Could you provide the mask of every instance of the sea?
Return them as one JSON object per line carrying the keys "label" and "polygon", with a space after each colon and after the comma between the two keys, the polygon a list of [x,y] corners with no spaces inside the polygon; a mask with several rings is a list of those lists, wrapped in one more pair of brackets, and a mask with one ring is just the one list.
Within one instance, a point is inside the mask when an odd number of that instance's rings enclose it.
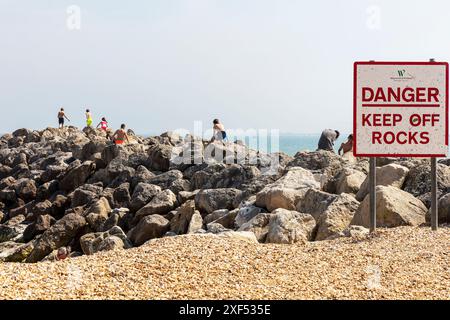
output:
{"label": "sea", "polygon": [[[279,136],[278,143],[271,143],[269,138],[268,142],[261,146],[257,140],[258,147],[255,146],[255,140],[250,138],[245,138],[245,144],[255,149],[262,151],[267,152],[278,151],[273,149],[278,148],[280,152],[283,152],[293,157],[297,152],[302,151],[315,151],[317,148],[319,139],[321,134],[319,133],[314,134],[290,133],[280,133]],[[340,135],[339,139],[335,143],[335,152],[337,152],[342,142],[345,142],[349,134],[350,133],[345,133]],[[148,134],[143,136],[150,136]]]}
{"label": "sea", "polygon": [[[292,156],[301,151],[315,151],[317,148],[319,139],[321,134],[280,134],[279,139],[279,147],[280,151]],[[337,141],[335,143],[335,149],[336,154],[341,144],[346,141],[349,134],[341,134]]]}

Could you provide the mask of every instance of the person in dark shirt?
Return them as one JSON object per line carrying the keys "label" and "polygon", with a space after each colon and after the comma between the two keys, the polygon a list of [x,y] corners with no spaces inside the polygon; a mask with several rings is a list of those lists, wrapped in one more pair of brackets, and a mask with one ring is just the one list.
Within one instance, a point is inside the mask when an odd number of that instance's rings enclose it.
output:
{"label": "person in dark shirt", "polygon": [[340,134],[339,131],[330,129],[325,129],[322,133],[318,143],[318,150],[325,150],[329,151],[334,152],[334,144],[335,142],[338,138]]}

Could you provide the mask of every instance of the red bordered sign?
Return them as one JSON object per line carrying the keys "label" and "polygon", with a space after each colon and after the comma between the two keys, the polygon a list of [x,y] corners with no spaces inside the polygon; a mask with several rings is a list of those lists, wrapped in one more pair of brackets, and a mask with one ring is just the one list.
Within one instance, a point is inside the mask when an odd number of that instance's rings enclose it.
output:
{"label": "red bordered sign", "polygon": [[449,68],[447,62],[354,62],[354,102],[353,151],[355,156],[364,157],[445,157],[448,153],[448,106]]}

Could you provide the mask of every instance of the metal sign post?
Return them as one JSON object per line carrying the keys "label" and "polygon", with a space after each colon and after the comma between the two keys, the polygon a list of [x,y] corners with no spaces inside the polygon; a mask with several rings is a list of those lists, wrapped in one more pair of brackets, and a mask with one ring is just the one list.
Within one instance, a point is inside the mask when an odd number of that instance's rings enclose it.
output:
{"label": "metal sign post", "polygon": [[438,209],[437,188],[437,169],[436,171],[437,164],[437,160],[435,157],[431,158],[431,224],[432,230],[437,230],[438,226]]}
{"label": "metal sign post", "polygon": [[375,232],[376,228],[376,160],[375,156],[370,158],[369,177],[369,182],[370,204],[370,232]]}
{"label": "metal sign post", "polygon": [[[438,209],[437,188],[437,161],[436,157],[433,157],[429,160],[431,160],[431,218],[430,216],[432,230],[437,230],[438,228]],[[432,62],[435,62],[435,59],[432,58],[428,61]]]}

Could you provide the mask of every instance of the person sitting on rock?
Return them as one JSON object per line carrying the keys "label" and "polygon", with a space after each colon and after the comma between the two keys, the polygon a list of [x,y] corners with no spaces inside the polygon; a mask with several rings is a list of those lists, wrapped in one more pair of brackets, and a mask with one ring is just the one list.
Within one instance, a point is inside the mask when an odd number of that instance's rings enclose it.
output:
{"label": "person sitting on rock", "polygon": [[117,130],[114,134],[112,138],[115,144],[118,145],[123,144],[125,140],[126,139],[128,143],[130,143],[129,140],[127,132],[125,131],[126,125],[124,124],[122,124],[120,129]]}
{"label": "person sitting on rock", "polygon": [[222,123],[220,123],[219,119],[214,119],[213,122],[213,136],[211,140],[211,142],[218,141],[222,141],[226,139],[227,137],[225,129]]}
{"label": "person sitting on rock", "polygon": [[337,139],[338,139],[340,134],[339,131],[330,129],[325,129],[322,133],[318,143],[318,149],[316,150],[325,150],[329,151],[334,152],[334,144]]}
{"label": "person sitting on rock", "polygon": [[341,155],[341,151],[342,151],[342,155],[344,155],[349,152],[352,152],[353,150],[353,134],[350,134],[348,137],[346,142],[342,143],[338,151],[338,154]]}
{"label": "person sitting on rock", "polygon": [[65,115],[64,108],[61,108],[59,112],[58,113],[58,119],[59,127],[60,129],[64,127],[64,121],[66,118],[69,122],[70,121],[68,117]]}
{"label": "person sitting on rock", "polygon": [[86,121],[87,127],[91,127],[93,122],[92,116],[89,109],[86,109],[86,114],[85,112],[86,117]]}

